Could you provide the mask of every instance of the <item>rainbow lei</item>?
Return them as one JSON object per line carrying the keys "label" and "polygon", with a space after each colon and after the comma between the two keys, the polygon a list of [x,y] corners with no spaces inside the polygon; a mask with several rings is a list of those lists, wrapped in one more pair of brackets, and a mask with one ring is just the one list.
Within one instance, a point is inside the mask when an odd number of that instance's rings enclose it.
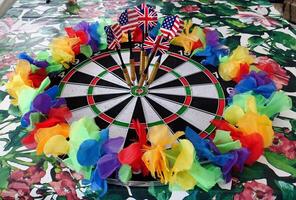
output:
{"label": "rainbow lei", "polygon": [[[223,116],[225,120],[215,120],[211,122],[217,127],[214,139],[202,139],[189,127],[185,130],[171,134],[166,126],[162,125],[149,128],[148,133],[138,120],[132,122],[139,139],[120,151],[124,138],[109,138],[109,129],[100,130],[93,120],[85,117],[70,124],[66,122],[72,117],[64,99],[58,97],[58,86],[49,87],[50,81],[47,74],[58,72],[69,67],[69,63],[75,61],[75,56],[81,53],[89,57],[95,52],[106,48],[106,36],[103,30],[105,24],[97,22],[93,23],[82,22],[75,26],[66,28],[67,36],[53,39],[50,45],[50,55],[46,52],[40,52],[34,59],[25,53],[19,54],[19,60],[14,72],[10,76],[6,88],[11,97],[11,104],[18,107],[22,115],[21,125],[29,131],[21,142],[28,148],[35,149],[38,155],[54,156],[69,155],[63,162],[70,168],[83,174],[85,179],[90,183],[92,190],[100,192],[102,197],[108,189],[106,180],[113,172],[118,171],[118,179],[124,184],[130,180],[133,172],[140,172],[145,176],[149,174],[162,183],[169,185],[170,190],[190,190],[197,186],[206,191],[210,190],[216,183],[223,180],[227,182],[231,180],[231,171],[236,170],[242,172],[244,164],[251,165],[263,154],[263,149],[270,146],[274,135],[271,118],[281,111],[291,108],[291,99],[280,90],[283,85],[288,84],[286,72],[274,61],[266,57],[255,57],[245,47],[239,46],[230,55],[228,48],[221,43],[217,31],[206,28],[202,29],[187,21],[183,32],[171,41],[172,44],[184,47],[185,51],[197,56],[204,56],[203,64],[217,66],[220,75],[225,81],[233,80],[237,82],[232,94],[228,99],[228,104]],[[178,140],[184,134],[186,139]],[[209,162],[201,165],[201,161]]]}

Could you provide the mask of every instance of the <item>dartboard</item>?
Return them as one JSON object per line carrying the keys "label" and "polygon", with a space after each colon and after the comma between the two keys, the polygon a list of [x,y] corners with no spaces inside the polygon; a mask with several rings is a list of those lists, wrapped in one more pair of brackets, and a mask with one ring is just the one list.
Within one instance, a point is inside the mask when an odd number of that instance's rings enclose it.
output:
{"label": "dartboard", "polygon": [[[82,55],[77,56],[76,62],[71,66],[69,70],[56,75],[52,78],[54,82],[59,84],[60,91],[59,96],[65,98],[68,106],[72,112],[73,117],[70,119],[74,121],[86,116],[94,118],[98,126],[102,129],[109,127],[110,138],[121,136],[125,138],[125,146],[136,140],[137,137],[132,125],[132,120],[137,119],[148,128],[157,125],[166,124],[172,132],[185,130],[186,126],[190,126],[192,128],[203,137],[210,135],[215,128],[209,121],[221,118],[225,104],[225,92],[217,78],[210,70],[191,58],[180,54],[178,49],[172,47],[169,52],[162,57],[160,66],[154,81],[151,85],[138,88],[137,81],[140,77],[138,76],[133,87],[129,87],[126,83],[120,65],[119,55],[113,51],[100,52],[89,58]],[[137,76],[139,66],[140,56],[140,49],[136,47],[133,51],[135,57]],[[121,52],[124,62],[129,69],[129,50],[123,48]],[[152,61],[148,71],[151,72],[157,59],[156,57]]]}

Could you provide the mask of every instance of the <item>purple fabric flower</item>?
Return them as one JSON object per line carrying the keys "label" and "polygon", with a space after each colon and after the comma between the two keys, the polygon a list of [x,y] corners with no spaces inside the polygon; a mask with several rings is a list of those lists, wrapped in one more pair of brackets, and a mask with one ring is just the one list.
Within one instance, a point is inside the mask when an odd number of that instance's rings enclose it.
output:
{"label": "purple fabric flower", "polygon": [[206,35],[206,47],[203,51],[199,51],[194,55],[199,56],[206,57],[205,59],[200,62],[204,65],[211,65],[217,67],[219,64],[219,59],[225,56],[228,56],[229,54],[229,48],[228,48],[220,43],[219,40],[219,35],[217,31],[215,30],[207,30]]}
{"label": "purple fabric flower", "polygon": [[243,166],[247,158],[248,158],[249,152],[246,148],[236,149],[238,150],[233,150],[227,153],[223,154],[220,152],[213,142],[209,140],[203,139],[194,131],[190,128],[186,126],[185,134],[186,138],[190,140],[194,146],[195,149],[198,157],[201,160],[207,160],[220,167],[221,169],[226,182],[229,182],[231,179],[231,172],[233,168],[235,168],[241,172],[243,170]]}
{"label": "purple fabric flower", "polygon": [[28,127],[30,124],[30,115],[33,113],[40,113],[44,115],[47,115],[49,112],[51,108],[57,108],[61,106],[66,104],[66,103],[65,99],[61,98],[56,98],[58,93],[58,86],[53,86],[46,91],[36,96],[32,103],[31,107],[29,112],[25,113],[22,117],[21,121],[21,125],[24,127]]}
{"label": "purple fabric flower", "polygon": [[266,98],[269,98],[276,90],[276,86],[274,82],[268,76],[265,72],[262,71],[258,72],[252,71],[242,79],[235,87],[235,94],[242,93],[246,92],[251,91],[257,94],[260,94]]}
{"label": "purple fabric flower", "polygon": [[117,155],[119,151],[121,146],[123,145],[124,139],[123,137],[116,137],[118,138],[114,138],[107,140],[103,146],[103,151],[106,153],[98,160],[98,164],[97,164],[99,169],[101,178],[104,179],[105,179],[111,175],[114,171],[118,169],[121,165],[118,159],[118,157]]}

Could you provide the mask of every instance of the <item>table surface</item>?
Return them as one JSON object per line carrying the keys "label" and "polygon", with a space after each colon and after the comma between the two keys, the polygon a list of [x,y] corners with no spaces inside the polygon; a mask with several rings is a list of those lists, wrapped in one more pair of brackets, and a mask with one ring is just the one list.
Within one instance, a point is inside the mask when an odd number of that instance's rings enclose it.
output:
{"label": "table surface", "polygon": [[[180,199],[186,195],[185,199],[229,199],[242,197],[241,191],[250,192],[254,197],[264,197],[268,199],[296,199],[296,117],[296,31],[287,21],[283,19],[270,3],[265,0],[242,1],[238,0],[218,1],[214,4],[208,4],[206,0],[200,2],[194,1],[164,1],[154,0],[148,2],[157,6],[157,10],[163,15],[178,14],[187,17],[193,18],[193,22],[203,27],[214,27],[223,35],[226,45],[233,49],[239,44],[250,48],[256,56],[267,55],[275,60],[285,67],[290,76],[290,83],[282,89],[293,99],[293,108],[281,114],[274,119],[274,129],[276,133],[284,134],[287,140],[280,140],[277,150],[283,154],[265,150],[265,154],[252,167],[245,167],[244,172],[240,174],[235,174],[230,184],[223,184],[216,186],[207,193],[198,189],[184,193],[174,193],[171,199]],[[37,157],[35,153],[23,148],[20,141],[24,134],[23,130],[20,126],[20,119],[12,116],[8,113],[9,98],[4,88],[7,73],[16,62],[16,55],[20,52],[24,51],[32,53],[47,49],[51,38],[66,34],[62,31],[65,26],[73,25],[83,20],[91,22],[103,17],[116,20],[119,14],[126,8],[140,3],[140,1],[132,0],[100,0],[78,1],[80,8],[76,15],[70,15],[67,10],[75,12],[75,8],[67,8],[64,1],[54,0],[49,4],[39,0],[18,0],[8,12],[0,20],[0,135],[0,189],[11,194],[27,195],[29,200],[28,194],[36,199],[56,199],[72,199],[76,196],[95,200],[96,194],[90,192],[85,186],[81,185],[81,177],[52,158]],[[110,185],[106,199],[155,199],[149,193],[147,188],[130,188]],[[158,199],[169,199],[171,194],[166,186],[154,188],[154,193]]]}

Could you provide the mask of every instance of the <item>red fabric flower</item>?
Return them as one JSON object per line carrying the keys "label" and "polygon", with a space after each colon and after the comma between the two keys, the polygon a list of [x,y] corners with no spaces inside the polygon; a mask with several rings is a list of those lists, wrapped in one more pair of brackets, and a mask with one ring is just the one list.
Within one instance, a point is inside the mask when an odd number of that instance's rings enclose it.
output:
{"label": "red fabric flower", "polygon": [[70,119],[72,114],[68,107],[60,107],[58,108],[51,108],[50,112],[49,110],[48,118],[45,120],[41,122],[35,124],[35,128],[26,135],[21,141],[23,145],[30,149],[35,149],[37,145],[36,141],[35,140],[35,135],[38,129],[42,128],[46,128],[54,126],[60,123],[64,123],[67,121],[66,120]]}
{"label": "red fabric flower", "polygon": [[249,74],[249,70],[250,66],[246,63],[242,64],[240,64],[240,68],[235,78],[234,77],[234,81],[238,83],[245,75]]}
{"label": "red fabric flower", "polygon": [[76,55],[80,53],[80,46],[83,45],[87,44],[89,40],[88,34],[85,32],[81,30],[76,31],[71,27],[65,27],[65,30],[70,38],[74,38],[76,37],[80,39],[80,41],[72,47],[73,50],[75,54]]}
{"label": "red fabric flower", "polygon": [[287,71],[283,68],[275,61],[272,59],[265,56],[261,56],[256,58],[256,67],[261,70],[267,73],[270,78],[275,82],[277,89],[281,89],[283,86],[288,84],[290,78],[291,77],[287,75]]}
{"label": "red fabric flower", "polygon": [[56,174],[55,179],[56,177],[56,181],[53,181],[49,183],[52,186],[56,193],[60,196],[66,196],[67,199],[75,200],[78,199],[76,191],[76,181],[72,177],[69,172],[65,171],[61,171],[63,172]]}
{"label": "red fabric flower", "polygon": [[251,165],[263,154],[264,147],[263,146],[263,140],[262,136],[258,133],[256,133],[245,135],[240,131],[236,128],[227,122],[223,120],[212,120],[212,124],[214,125],[220,130],[230,131],[231,132],[231,136],[234,140],[238,140],[241,142],[242,146],[248,149],[250,153],[249,157],[248,158],[244,164]]}
{"label": "red fabric flower", "polygon": [[47,73],[45,68],[42,68],[37,70],[33,73],[30,73],[28,78],[31,80],[34,88],[38,88],[43,80],[47,77]]}
{"label": "red fabric flower", "polygon": [[141,171],[144,175],[148,175],[148,170],[142,160],[142,158],[144,146],[147,142],[145,127],[137,120],[133,120],[132,126],[134,127],[138,136],[138,142],[135,142],[123,149],[118,153],[118,158],[121,164],[126,164],[131,166],[133,171],[135,172],[139,172]]}
{"label": "red fabric flower", "polygon": [[295,159],[296,157],[296,141],[291,141],[282,134],[278,133],[276,133],[274,138],[272,146],[269,147],[269,150],[273,152],[279,153],[284,155],[289,159]]}
{"label": "red fabric flower", "polygon": [[272,188],[267,185],[253,181],[249,181],[244,184],[244,189],[241,193],[237,194],[234,196],[234,200],[258,200],[256,199],[265,200],[274,200],[275,198],[276,197],[272,195],[273,193],[273,192]]}

